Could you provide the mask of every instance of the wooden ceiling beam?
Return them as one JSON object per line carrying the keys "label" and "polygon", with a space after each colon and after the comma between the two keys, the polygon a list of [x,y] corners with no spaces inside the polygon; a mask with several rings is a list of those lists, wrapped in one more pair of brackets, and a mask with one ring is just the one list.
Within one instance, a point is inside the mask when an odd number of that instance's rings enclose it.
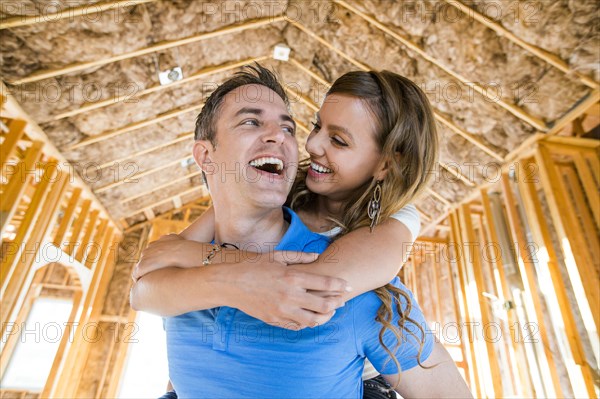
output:
{"label": "wooden ceiling beam", "polygon": [[231,62],[215,66],[204,68],[183,79],[171,83],[167,85],[156,85],[137,92],[130,96],[117,95],[105,100],[84,104],[72,110],[63,112],[51,117],[49,121],[54,121],[88,112],[94,110],[102,108],[121,102],[134,100],[146,95],[176,86],[192,82],[198,79],[237,68],[255,62],[259,62],[272,57],[268,56],[262,56],[249,58],[241,61]]}
{"label": "wooden ceiling beam", "polygon": [[112,166],[121,162],[141,156],[156,151],[160,150],[168,146],[182,142],[186,140],[193,140],[194,136],[194,132],[189,132],[183,134],[179,136],[174,139],[168,141],[148,148],[143,150],[138,151],[134,153],[127,154],[126,156],[109,161],[99,165],[98,169],[103,169]]}
{"label": "wooden ceiling beam", "polygon": [[97,67],[120,61],[129,59],[152,53],[166,50],[172,48],[214,38],[225,35],[240,32],[244,30],[257,28],[285,20],[283,16],[274,16],[263,18],[250,20],[243,23],[230,25],[217,29],[213,31],[199,34],[180,39],[164,41],[157,44],[129,52],[88,62],[73,63],[63,67],[55,69],[50,69],[38,71],[26,77],[12,80],[8,82],[13,85],[18,85],[37,81],[80,71],[90,68]]}
{"label": "wooden ceiling beam", "polygon": [[106,131],[82,140],[74,145],[69,146],[64,150],[69,151],[106,140],[113,137],[149,126],[170,119],[175,118],[181,115],[189,112],[201,110],[204,105],[203,103],[201,104],[192,106],[185,108],[181,108],[170,110],[152,118],[132,123],[117,129]]}
{"label": "wooden ceiling beam", "polygon": [[[58,12],[34,15],[21,15],[4,19],[0,23],[0,30],[43,23],[48,22],[52,22],[68,18],[73,18],[83,16],[88,16],[121,7],[127,7],[157,1],[155,0],[114,0],[110,1],[100,2],[77,7],[67,8]],[[49,3],[55,6],[56,4]]]}
{"label": "wooden ceiling beam", "polygon": [[205,196],[207,195],[206,188],[203,184],[199,186],[196,186],[178,193],[175,195],[156,201],[152,203],[136,209],[130,212],[123,216],[125,218],[133,217],[141,212],[145,209],[154,207],[171,201],[178,196],[182,197],[188,194],[198,191],[203,191]]}
{"label": "wooden ceiling beam", "polygon": [[169,181],[169,182],[156,186],[151,189],[144,192],[138,193],[134,195],[121,200],[122,205],[123,204],[142,197],[150,194],[156,191],[161,190],[169,186],[181,181],[185,180],[190,179],[196,176],[201,175],[202,171],[199,170]]}
{"label": "wooden ceiling beam", "polygon": [[[343,0],[332,0],[336,3],[357,15],[383,32],[391,36],[410,50],[437,67],[463,84],[471,88],[483,97],[487,99],[487,89],[445,66],[437,59],[429,54],[419,46],[386,26],[374,18],[368,15],[347,3]],[[492,101],[518,118],[543,132],[549,129],[547,125],[543,120],[528,113],[517,105],[508,102],[500,98]]]}
{"label": "wooden ceiling beam", "polygon": [[566,62],[554,54],[531,44],[523,40],[507,29],[499,23],[482,14],[458,0],[443,0],[448,4],[456,8],[468,16],[472,18],[496,32],[499,36],[504,37],[510,41],[526,50],[568,75],[576,77],[582,83],[593,89],[600,89],[600,84],[588,76],[582,74],[570,68],[567,62]]}

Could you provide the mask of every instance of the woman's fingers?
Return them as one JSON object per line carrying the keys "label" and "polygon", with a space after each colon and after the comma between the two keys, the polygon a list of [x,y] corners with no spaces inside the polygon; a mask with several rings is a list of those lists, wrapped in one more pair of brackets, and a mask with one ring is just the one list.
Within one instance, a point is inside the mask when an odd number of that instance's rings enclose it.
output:
{"label": "woman's fingers", "polygon": [[326,291],[341,294],[341,293],[350,292],[352,289],[346,280],[337,277],[325,276],[288,268],[285,273],[283,278],[286,283],[293,287],[298,287],[308,291],[308,290],[321,291]]}

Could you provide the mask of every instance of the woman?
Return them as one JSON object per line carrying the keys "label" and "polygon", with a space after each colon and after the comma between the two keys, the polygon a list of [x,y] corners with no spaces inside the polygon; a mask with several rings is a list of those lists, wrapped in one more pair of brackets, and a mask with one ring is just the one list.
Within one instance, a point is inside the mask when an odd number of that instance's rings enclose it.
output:
{"label": "woman", "polygon": [[[401,333],[416,333],[403,330],[403,323],[410,320],[404,316],[397,327],[390,324],[394,296],[403,296],[410,307],[410,297],[403,291],[386,284],[396,275],[406,256],[409,245],[417,236],[419,227],[417,211],[408,203],[424,189],[436,159],[437,141],[434,119],[426,96],[413,82],[396,74],[385,72],[351,72],[342,76],[333,84],[319,113],[306,145],[310,158],[301,166],[288,202],[310,229],[336,239],[335,243],[313,263],[293,265],[289,267],[345,279],[355,289],[342,295],[344,301],[370,290],[375,290],[384,303],[376,316],[385,329],[394,329]],[[156,269],[169,266],[192,267],[199,265],[198,252],[207,253],[207,244],[194,243],[170,236],[153,244],[146,250],[136,273],[138,277]],[[181,238],[201,242],[211,242],[213,234],[210,210],[182,233]],[[366,367],[364,397],[389,397],[388,384]],[[159,314],[177,314],[200,309],[192,300],[188,307],[180,302],[167,304],[161,300]],[[278,298],[268,298],[275,291],[257,289],[263,302],[257,304],[258,309],[268,303],[277,303]],[[269,260],[261,258],[253,263],[290,263],[276,257]],[[252,315],[263,320],[274,321],[268,311],[261,317],[260,309]],[[288,320],[299,321],[305,314],[288,314]],[[323,311],[325,318],[316,320],[323,323],[331,316],[331,312]],[[423,345],[424,333],[421,328],[419,340]],[[173,262],[173,253],[178,253],[178,262]],[[314,292],[318,295],[328,295],[333,293]],[[338,262],[331,262],[332,253]],[[396,358],[389,352],[395,363]]]}

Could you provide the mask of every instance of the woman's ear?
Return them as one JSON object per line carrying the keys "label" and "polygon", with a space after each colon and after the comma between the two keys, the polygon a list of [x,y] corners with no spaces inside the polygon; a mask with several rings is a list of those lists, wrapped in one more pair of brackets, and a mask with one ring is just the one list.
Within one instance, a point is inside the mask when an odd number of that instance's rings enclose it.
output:
{"label": "woman's ear", "polygon": [[379,166],[376,170],[374,176],[375,180],[382,181],[384,180],[392,164],[390,163],[394,162],[399,163],[401,158],[399,152],[395,152],[394,157],[395,158],[393,161],[389,159],[382,160]]}
{"label": "woman's ear", "polygon": [[194,143],[193,150],[193,156],[196,163],[200,168],[203,172],[208,173],[212,170],[212,161],[211,154],[213,150],[212,144],[207,140],[199,140]]}

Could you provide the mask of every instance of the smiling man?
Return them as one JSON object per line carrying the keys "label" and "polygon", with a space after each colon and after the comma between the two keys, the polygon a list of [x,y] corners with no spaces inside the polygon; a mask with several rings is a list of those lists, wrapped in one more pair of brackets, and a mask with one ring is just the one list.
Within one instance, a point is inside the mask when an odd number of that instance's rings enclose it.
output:
{"label": "smiling man", "polygon": [[[150,310],[165,298],[155,296],[152,287],[170,280],[168,294],[170,302],[184,301],[188,292],[201,291],[208,300],[190,307],[200,310],[165,318],[170,378],[179,398],[229,398],[234,397],[263,398],[333,398],[360,398],[363,391],[362,374],[366,357],[380,373],[393,380],[398,379],[399,365],[408,381],[410,397],[423,390],[427,395],[426,382],[434,380],[440,383],[438,392],[451,393],[456,373],[444,373],[444,367],[435,367],[436,375],[416,366],[422,361],[428,366],[445,362],[455,368],[447,353],[434,344],[432,336],[423,332],[427,327],[422,313],[409,292],[412,304],[409,309],[404,299],[399,299],[406,332],[399,339],[388,329],[382,336],[385,345],[393,351],[400,363],[394,363],[380,341],[381,324],[374,320],[382,301],[372,292],[357,296],[338,309],[329,321],[317,327],[293,331],[286,325],[268,324],[242,311],[246,303],[238,301],[233,308],[218,301],[219,292],[243,285],[250,275],[266,276],[249,263],[235,270],[243,277],[215,278],[215,274],[206,277],[206,270],[228,271],[234,266],[211,264],[211,258],[226,245],[263,253],[274,250],[322,253],[330,245],[327,237],[310,231],[292,210],[283,207],[297,171],[298,153],[294,123],[288,111],[286,94],[272,73],[257,65],[229,79],[211,95],[198,118],[193,154],[204,173],[214,207],[214,243],[202,267],[161,269],[145,275],[137,281],[132,290],[132,306],[138,310]],[[333,279],[326,282],[327,288],[311,286],[310,290],[339,291],[345,286],[343,280]],[[393,310],[391,324],[398,325],[399,313]],[[391,282],[400,287],[399,279]]]}

